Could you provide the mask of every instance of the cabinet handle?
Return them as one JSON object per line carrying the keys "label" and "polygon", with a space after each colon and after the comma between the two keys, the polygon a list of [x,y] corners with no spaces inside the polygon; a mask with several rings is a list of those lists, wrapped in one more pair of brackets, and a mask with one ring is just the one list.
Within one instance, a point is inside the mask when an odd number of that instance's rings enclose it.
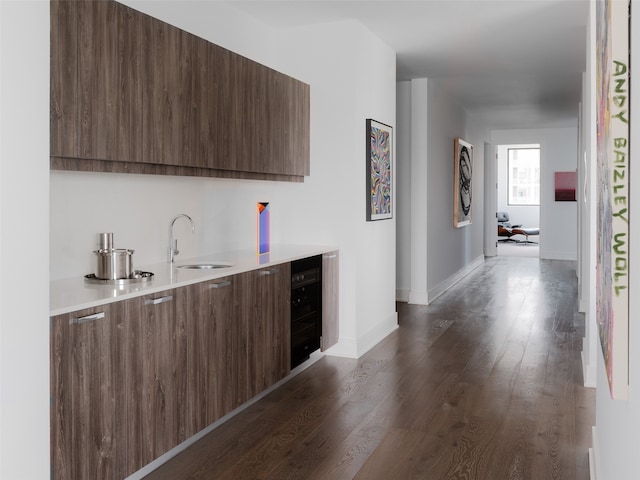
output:
{"label": "cabinet handle", "polygon": [[106,316],[104,312],[99,312],[97,313],[81,317],[72,318],[70,321],[70,324],[80,324],[97,320],[102,319]]}
{"label": "cabinet handle", "polygon": [[330,255],[325,255],[324,258],[328,259],[332,259],[337,257],[337,254],[332,254]]}
{"label": "cabinet handle", "polygon": [[147,300],[145,301],[145,305],[156,305],[172,301],[174,296],[170,295],[168,296],[162,297],[155,299]]}
{"label": "cabinet handle", "polygon": [[224,281],[210,284],[209,286],[210,290],[211,288],[216,289],[227,287],[231,285],[232,283],[233,282],[226,280],[228,281]]}
{"label": "cabinet handle", "polygon": [[262,275],[273,275],[279,273],[280,269],[278,268],[273,268],[268,270],[263,270],[259,273]]}

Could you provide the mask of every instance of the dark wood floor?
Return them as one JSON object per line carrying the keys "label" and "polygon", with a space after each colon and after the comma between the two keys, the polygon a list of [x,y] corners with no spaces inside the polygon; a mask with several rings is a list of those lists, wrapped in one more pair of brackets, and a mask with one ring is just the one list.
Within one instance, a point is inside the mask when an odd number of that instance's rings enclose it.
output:
{"label": "dark wood floor", "polygon": [[513,479],[588,480],[588,451],[594,419],[595,391],[582,387],[580,356],[584,325],[583,316],[577,313],[575,272],[569,262],[522,258],[494,257],[429,306],[398,304],[400,328],[358,360],[326,357],[225,424],[148,476],[147,480],[207,479],[475,479],[490,480]]}

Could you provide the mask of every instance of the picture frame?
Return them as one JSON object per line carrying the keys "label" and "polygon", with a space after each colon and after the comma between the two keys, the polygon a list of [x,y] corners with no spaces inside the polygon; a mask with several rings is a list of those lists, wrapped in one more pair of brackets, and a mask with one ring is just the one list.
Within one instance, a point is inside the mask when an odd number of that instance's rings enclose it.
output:
{"label": "picture frame", "polygon": [[566,172],[555,172],[555,202],[566,201],[570,201],[574,202],[578,200],[576,198],[577,176],[577,171],[570,171]]}
{"label": "picture frame", "polygon": [[392,195],[393,167],[393,127],[372,119],[366,119],[366,221],[373,221],[393,218],[393,199]]}
{"label": "picture frame", "polygon": [[630,129],[628,111],[630,75],[629,28],[630,6],[628,2],[606,0],[596,3],[596,90],[598,98],[596,105],[597,152],[596,165],[596,228],[596,318],[599,336],[611,398],[615,400],[627,400],[629,395],[629,298],[630,294],[629,273],[632,259],[628,207],[628,200],[631,193],[628,174]]}
{"label": "picture frame", "polygon": [[454,153],[453,218],[453,224],[455,228],[459,228],[472,224],[472,185],[473,163],[473,145],[457,137],[454,141]]}
{"label": "picture frame", "polygon": [[257,202],[257,254],[260,255],[266,254],[270,252],[270,207],[269,202]]}

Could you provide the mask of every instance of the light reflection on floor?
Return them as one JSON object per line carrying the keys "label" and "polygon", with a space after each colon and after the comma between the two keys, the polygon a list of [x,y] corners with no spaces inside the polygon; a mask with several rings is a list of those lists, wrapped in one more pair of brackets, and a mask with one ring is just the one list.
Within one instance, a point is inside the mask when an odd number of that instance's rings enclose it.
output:
{"label": "light reflection on floor", "polygon": [[539,257],[539,244],[530,244],[510,242],[498,242],[497,253],[498,256],[508,256],[531,257]]}

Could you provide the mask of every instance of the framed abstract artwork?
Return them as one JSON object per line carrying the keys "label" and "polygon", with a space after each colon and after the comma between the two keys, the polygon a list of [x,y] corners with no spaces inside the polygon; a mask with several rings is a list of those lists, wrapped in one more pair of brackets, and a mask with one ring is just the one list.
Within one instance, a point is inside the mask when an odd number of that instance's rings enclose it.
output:
{"label": "framed abstract artwork", "polygon": [[259,256],[270,252],[270,213],[269,202],[257,202],[257,252]]}
{"label": "framed abstract artwork", "polygon": [[391,126],[379,122],[372,119],[366,119],[366,220],[371,221],[392,218],[392,178],[393,130]]}
{"label": "framed abstract artwork", "polygon": [[629,121],[629,22],[630,6],[628,1],[605,0],[596,2],[596,120],[597,138],[596,181],[596,223],[597,227],[596,246],[596,317],[611,399],[627,399],[629,386],[629,271],[630,253],[629,230]]}
{"label": "framed abstract artwork", "polygon": [[453,189],[454,193],[453,204],[453,221],[455,229],[468,225],[472,223],[472,184],[473,162],[473,145],[457,137],[454,142],[454,182]]}
{"label": "framed abstract artwork", "polygon": [[577,173],[576,171],[572,171],[568,172],[555,172],[555,201],[576,201]]}

